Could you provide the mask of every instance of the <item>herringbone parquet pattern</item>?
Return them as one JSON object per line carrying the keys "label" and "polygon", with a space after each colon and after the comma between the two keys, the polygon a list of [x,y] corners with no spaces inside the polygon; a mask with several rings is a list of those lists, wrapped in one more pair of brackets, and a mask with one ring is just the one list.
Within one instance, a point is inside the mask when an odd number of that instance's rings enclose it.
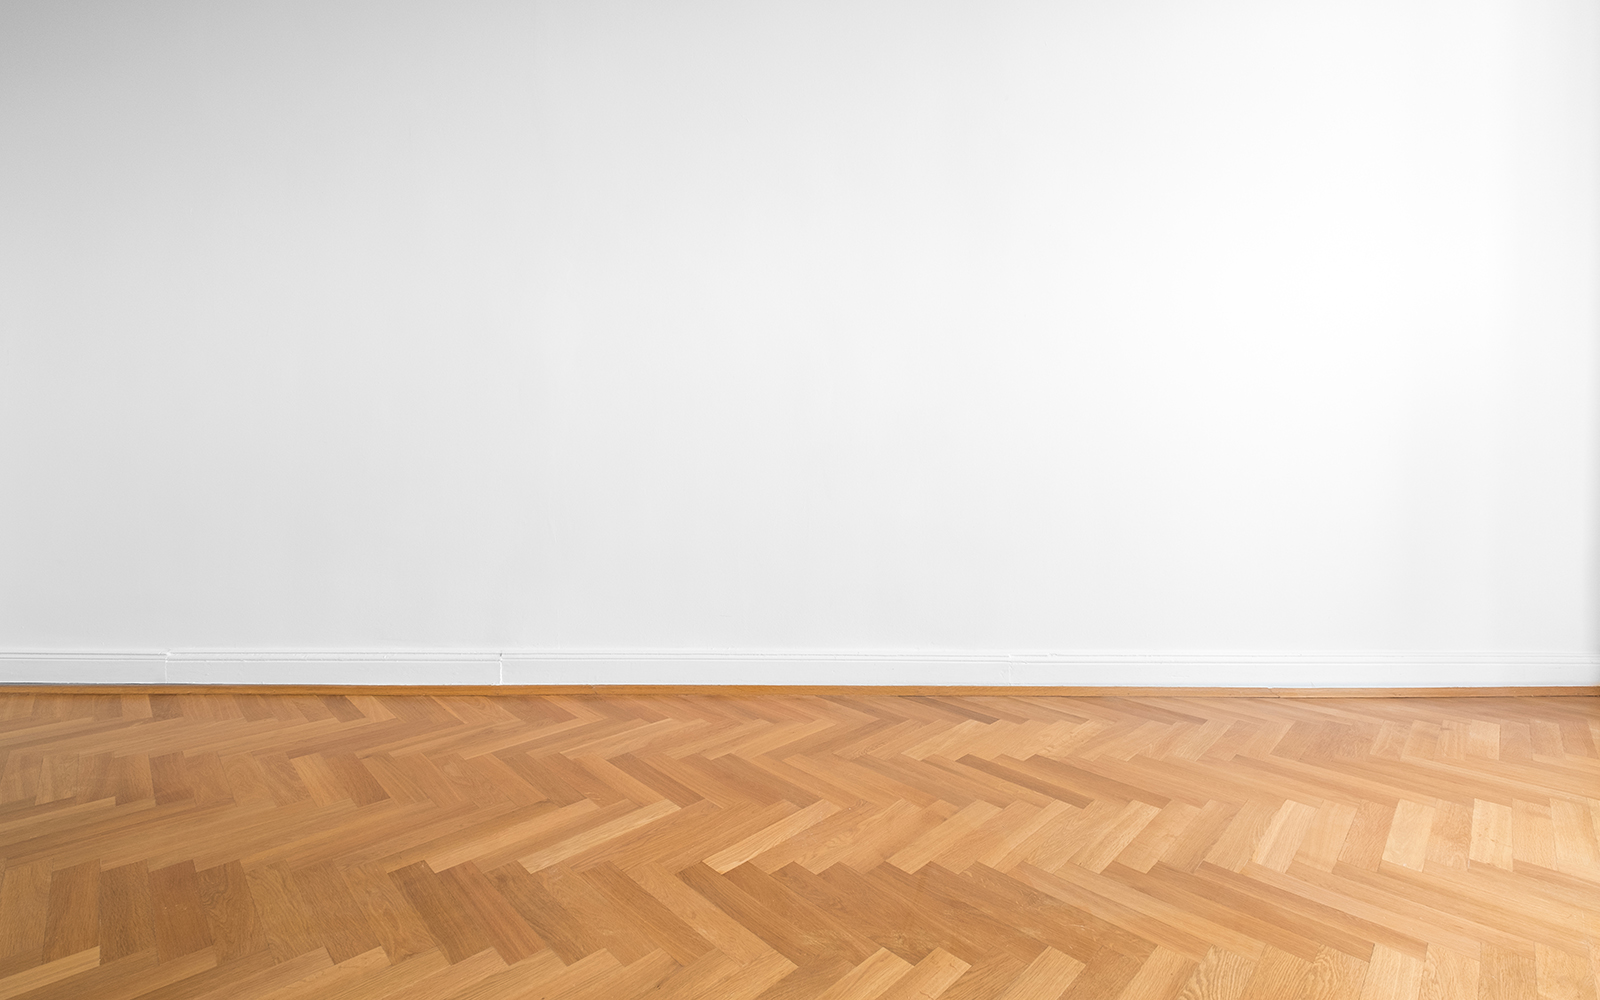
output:
{"label": "herringbone parquet pattern", "polygon": [[768,696],[509,696],[0,693],[0,998],[291,1000],[693,997],[852,1000],[1123,998],[1505,998],[1595,1000],[1600,957],[1600,698],[1343,699]]}

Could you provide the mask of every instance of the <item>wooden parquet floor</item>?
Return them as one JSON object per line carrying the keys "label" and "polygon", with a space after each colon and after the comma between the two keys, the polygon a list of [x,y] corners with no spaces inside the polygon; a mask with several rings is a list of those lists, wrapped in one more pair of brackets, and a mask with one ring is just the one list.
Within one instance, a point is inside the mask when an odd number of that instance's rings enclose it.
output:
{"label": "wooden parquet floor", "polygon": [[1429,998],[1595,1000],[1600,961],[1600,698],[1327,699],[836,696],[558,696],[12,693],[0,695],[0,1000],[288,1000],[566,998],[767,1000]]}

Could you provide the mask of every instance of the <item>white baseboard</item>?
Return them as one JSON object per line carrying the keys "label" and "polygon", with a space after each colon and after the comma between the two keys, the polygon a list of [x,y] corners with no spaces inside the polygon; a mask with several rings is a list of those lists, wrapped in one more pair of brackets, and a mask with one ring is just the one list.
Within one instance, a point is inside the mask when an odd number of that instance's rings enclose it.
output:
{"label": "white baseboard", "polygon": [[0,683],[23,684],[562,685],[705,685],[1195,687],[1359,688],[1600,686],[1600,653],[1360,651],[1356,652],[1164,651],[901,651],[677,650],[333,651],[227,650],[126,651],[0,651]]}
{"label": "white baseboard", "polygon": [[502,683],[500,656],[496,652],[374,651],[331,652],[233,651],[177,651],[168,655],[167,683],[177,684],[412,685],[497,685]]}
{"label": "white baseboard", "polygon": [[561,651],[509,652],[502,656],[506,684],[555,684],[578,683],[611,684],[772,685],[839,685],[1003,686],[1011,683],[1005,654],[981,653],[942,654],[925,652],[811,651],[730,650],[726,651],[658,650],[654,651]]}
{"label": "white baseboard", "polygon": [[167,654],[159,652],[0,652],[0,683],[74,684],[142,684],[165,683],[167,676]]}

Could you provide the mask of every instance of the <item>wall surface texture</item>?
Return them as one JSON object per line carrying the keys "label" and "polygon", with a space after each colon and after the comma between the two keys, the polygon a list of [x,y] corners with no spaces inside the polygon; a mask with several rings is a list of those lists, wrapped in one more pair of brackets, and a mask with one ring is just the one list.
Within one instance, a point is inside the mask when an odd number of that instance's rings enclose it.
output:
{"label": "wall surface texture", "polygon": [[1600,665],[1600,0],[1001,0],[88,2],[13,0],[0,4],[0,679],[1174,683],[1597,683]]}

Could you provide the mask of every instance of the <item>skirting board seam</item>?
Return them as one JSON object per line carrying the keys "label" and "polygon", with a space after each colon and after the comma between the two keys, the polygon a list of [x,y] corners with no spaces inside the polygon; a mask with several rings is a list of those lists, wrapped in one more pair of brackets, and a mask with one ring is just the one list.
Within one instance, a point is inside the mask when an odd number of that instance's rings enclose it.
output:
{"label": "skirting board seam", "polygon": [[1240,688],[1363,688],[1580,687],[1600,685],[1600,653],[1489,651],[1161,651],[687,650],[384,650],[346,651],[188,649],[167,651],[0,651],[0,684],[296,684],[469,686],[662,685],[874,686]]}

